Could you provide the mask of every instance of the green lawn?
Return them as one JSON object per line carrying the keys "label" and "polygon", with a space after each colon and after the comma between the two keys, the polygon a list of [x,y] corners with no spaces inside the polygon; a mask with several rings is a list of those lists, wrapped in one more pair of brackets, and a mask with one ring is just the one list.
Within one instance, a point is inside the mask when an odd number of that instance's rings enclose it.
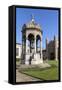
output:
{"label": "green lawn", "polygon": [[53,66],[58,66],[58,61],[50,60],[48,61],[47,62]]}
{"label": "green lawn", "polygon": [[51,66],[50,68],[39,69],[41,68],[36,68],[32,69],[34,68],[24,70],[21,72],[27,74],[34,77],[40,78],[42,80],[58,80],[58,65],[57,67],[58,62],[56,61],[49,61],[47,62],[52,65]]}

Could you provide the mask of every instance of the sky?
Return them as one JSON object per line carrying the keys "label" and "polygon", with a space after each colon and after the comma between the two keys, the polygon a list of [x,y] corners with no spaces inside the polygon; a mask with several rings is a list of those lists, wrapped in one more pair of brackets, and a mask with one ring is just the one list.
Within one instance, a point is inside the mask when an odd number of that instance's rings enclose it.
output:
{"label": "sky", "polygon": [[49,41],[54,39],[54,36],[58,37],[58,10],[53,10],[41,9],[37,9],[23,8],[16,8],[16,43],[18,43],[22,44],[22,31],[21,33],[23,24],[25,24],[31,21],[32,17],[33,14],[35,22],[39,24],[41,27],[41,29],[43,33],[42,38],[42,47],[43,49],[46,48],[46,38],[48,38],[48,42]]}

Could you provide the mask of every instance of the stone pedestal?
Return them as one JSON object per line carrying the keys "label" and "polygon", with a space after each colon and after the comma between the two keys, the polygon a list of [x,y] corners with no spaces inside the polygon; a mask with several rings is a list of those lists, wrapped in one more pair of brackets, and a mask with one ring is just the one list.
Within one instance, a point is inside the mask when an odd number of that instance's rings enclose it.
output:
{"label": "stone pedestal", "polygon": [[43,61],[40,57],[40,55],[36,53],[35,55],[34,53],[34,59],[32,59],[31,64],[39,64],[43,63]]}
{"label": "stone pedestal", "polygon": [[26,54],[25,57],[25,64],[28,65],[29,63],[30,55]]}

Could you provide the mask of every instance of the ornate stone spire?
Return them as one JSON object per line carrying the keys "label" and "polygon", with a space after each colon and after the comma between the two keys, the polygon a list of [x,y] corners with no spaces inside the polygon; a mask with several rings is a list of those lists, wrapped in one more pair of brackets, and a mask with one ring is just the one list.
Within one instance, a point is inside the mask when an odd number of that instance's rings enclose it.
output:
{"label": "ornate stone spire", "polygon": [[34,15],[32,13],[31,18],[32,22],[34,22]]}
{"label": "ornate stone spire", "polygon": [[[27,28],[30,28],[31,29],[34,28],[38,30],[42,30],[41,29],[40,25],[35,22],[34,15],[31,14],[31,20],[23,26],[24,30]],[[33,29],[33,30],[34,30],[35,29]]]}

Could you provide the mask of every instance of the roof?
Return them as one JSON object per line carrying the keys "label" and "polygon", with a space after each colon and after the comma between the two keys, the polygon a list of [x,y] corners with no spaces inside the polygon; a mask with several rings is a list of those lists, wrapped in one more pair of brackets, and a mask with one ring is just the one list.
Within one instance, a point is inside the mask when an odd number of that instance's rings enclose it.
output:
{"label": "roof", "polygon": [[22,28],[23,30],[30,29],[34,29],[32,30],[36,29],[41,30],[41,29],[40,25],[35,22],[34,17],[32,17],[31,21],[26,24],[25,23]]}

